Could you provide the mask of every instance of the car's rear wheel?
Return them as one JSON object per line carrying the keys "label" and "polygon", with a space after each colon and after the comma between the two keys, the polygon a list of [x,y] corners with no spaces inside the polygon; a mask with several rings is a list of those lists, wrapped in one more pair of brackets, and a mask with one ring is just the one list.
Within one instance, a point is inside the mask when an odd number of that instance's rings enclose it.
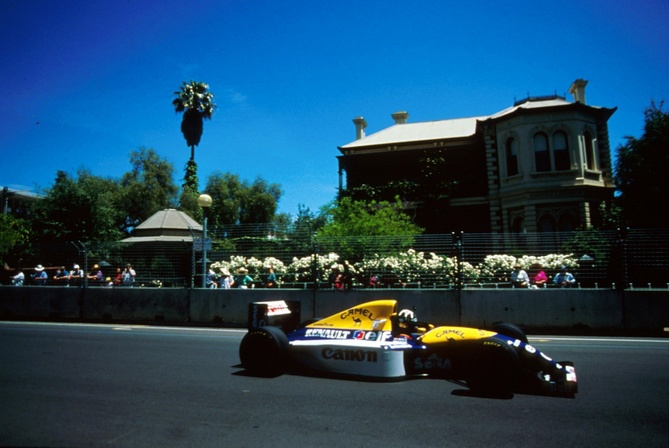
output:
{"label": "car's rear wheel", "polygon": [[509,323],[505,322],[501,322],[494,325],[492,330],[500,334],[512,338],[517,339],[525,343],[529,343],[526,335],[522,329],[516,325]]}
{"label": "car's rear wheel", "polygon": [[240,345],[239,354],[242,366],[250,373],[254,375],[271,377],[280,375],[285,372],[289,345],[287,336],[282,330],[277,327],[269,326],[251,329],[244,337]]}

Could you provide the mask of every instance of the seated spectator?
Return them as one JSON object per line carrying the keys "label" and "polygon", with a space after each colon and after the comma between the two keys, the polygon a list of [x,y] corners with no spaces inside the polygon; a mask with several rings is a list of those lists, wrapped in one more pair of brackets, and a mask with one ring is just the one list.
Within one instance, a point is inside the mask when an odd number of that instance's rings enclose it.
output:
{"label": "seated spectator", "polygon": [[206,276],[206,287],[210,289],[216,289],[218,286],[217,282],[218,278],[216,274],[213,269],[209,268],[209,269]]}
{"label": "seated spectator", "polygon": [[512,287],[517,288],[525,288],[529,287],[530,280],[528,275],[526,271],[522,269],[521,265],[517,262],[514,266],[514,270],[511,274],[511,283]]}
{"label": "seated spectator", "polygon": [[567,288],[575,286],[576,281],[573,275],[567,271],[566,266],[562,266],[559,273],[555,275],[553,282],[557,286],[563,288]]}
{"label": "seated spectator", "polygon": [[248,275],[248,270],[242,267],[237,270],[237,276],[234,283],[238,285],[237,287],[243,289],[248,289],[249,285],[253,282],[253,278]]}
{"label": "seated spectator", "polygon": [[32,274],[33,284],[38,286],[42,286],[46,285],[47,281],[47,274],[44,269],[44,267],[40,264],[38,264],[35,268],[35,272],[36,273]]}
{"label": "seated spectator", "polygon": [[543,288],[547,284],[548,278],[544,270],[543,269],[541,264],[537,263],[530,266],[533,272],[532,283],[532,288]]}
{"label": "seated spectator", "polygon": [[268,274],[265,280],[265,287],[270,288],[274,288],[278,287],[277,278],[275,273],[274,272],[273,267],[269,267],[268,270]]}
{"label": "seated spectator", "polygon": [[221,270],[222,274],[219,280],[219,287],[223,289],[228,289],[232,288],[235,284],[235,281],[233,277],[227,268],[222,268]]}
{"label": "seated spectator", "polygon": [[25,278],[25,277],[24,273],[20,271],[15,275],[12,278],[12,285],[15,286],[23,286]]}
{"label": "seated spectator", "polygon": [[53,278],[54,281],[56,285],[65,286],[69,286],[69,273],[64,266],[61,266],[57,271]]}

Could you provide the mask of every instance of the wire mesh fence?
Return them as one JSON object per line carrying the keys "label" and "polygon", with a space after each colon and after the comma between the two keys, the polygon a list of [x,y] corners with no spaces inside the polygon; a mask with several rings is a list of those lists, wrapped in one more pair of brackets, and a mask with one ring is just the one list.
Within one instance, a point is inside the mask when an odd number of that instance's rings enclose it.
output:
{"label": "wire mesh fence", "polygon": [[[442,235],[321,237],[308,230],[282,229],[270,225],[214,226],[209,230],[206,240],[206,262],[203,267],[203,239],[164,242],[89,244],[78,242],[55,243],[42,250],[39,261],[48,271],[47,284],[79,286],[85,281],[90,285],[110,285],[119,271],[131,263],[137,274],[134,286],[187,288],[201,286],[204,269],[211,267],[218,276],[225,269],[234,274],[239,268],[246,268],[253,280],[252,287],[263,287],[265,275],[272,267],[282,288],[333,288],[339,275],[343,288],[510,288],[510,276],[516,262],[532,277],[540,269],[550,278],[546,286],[551,287],[553,278],[564,266],[576,279],[576,288],[669,288],[669,230],[576,231],[559,233],[487,234],[458,233]],[[70,272],[76,263],[90,273],[102,271],[104,280],[56,280],[56,272],[61,266]],[[25,266],[27,278],[35,266]]]}

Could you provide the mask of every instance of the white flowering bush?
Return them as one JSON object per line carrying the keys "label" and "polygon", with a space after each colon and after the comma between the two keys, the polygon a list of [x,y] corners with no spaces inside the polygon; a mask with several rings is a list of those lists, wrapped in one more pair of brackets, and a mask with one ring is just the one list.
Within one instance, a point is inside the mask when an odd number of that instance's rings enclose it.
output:
{"label": "white flowering bush", "polygon": [[[344,260],[336,253],[318,254],[302,257],[294,257],[291,263],[287,265],[277,258],[269,257],[261,260],[253,257],[231,256],[229,261],[219,261],[211,264],[211,268],[216,272],[226,268],[232,273],[241,267],[248,268],[250,276],[257,276],[265,273],[269,267],[274,268],[280,282],[314,282],[314,272],[319,282],[327,281],[332,268],[336,267],[341,271],[348,271],[354,279],[354,286],[367,285],[369,277],[376,274],[390,283],[409,284],[418,284],[424,287],[453,284],[457,281],[458,271],[457,258],[432,253],[416,252],[414,248],[391,255],[383,255],[375,254],[355,263]],[[553,254],[542,256],[528,256],[517,257],[510,255],[487,255],[482,262],[476,265],[464,261],[459,264],[463,283],[507,283],[514,266],[518,262],[526,271],[534,265],[539,264],[548,272],[559,270],[562,265],[571,268],[578,266],[578,261],[573,254]]]}

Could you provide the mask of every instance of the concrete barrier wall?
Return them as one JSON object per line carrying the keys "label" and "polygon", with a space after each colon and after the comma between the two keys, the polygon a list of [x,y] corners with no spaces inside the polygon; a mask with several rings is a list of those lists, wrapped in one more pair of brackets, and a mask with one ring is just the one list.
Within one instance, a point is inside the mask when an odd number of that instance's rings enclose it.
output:
{"label": "concrete barrier wall", "polygon": [[256,301],[284,300],[301,302],[301,318],[324,317],[366,301],[389,298],[398,300],[399,308],[416,308],[419,318],[440,324],[486,327],[497,321],[511,322],[526,328],[552,330],[588,329],[594,331],[640,331],[662,334],[665,327],[669,327],[669,290],[621,291],[600,289],[544,290],[452,290],[380,289],[352,290],[348,291],[280,289],[228,290],[145,288],[104,288],[22,287],[0,286],[0,319],[19,320],[52,320],[97,322],[184,323],[245,327],[249,303]]}

